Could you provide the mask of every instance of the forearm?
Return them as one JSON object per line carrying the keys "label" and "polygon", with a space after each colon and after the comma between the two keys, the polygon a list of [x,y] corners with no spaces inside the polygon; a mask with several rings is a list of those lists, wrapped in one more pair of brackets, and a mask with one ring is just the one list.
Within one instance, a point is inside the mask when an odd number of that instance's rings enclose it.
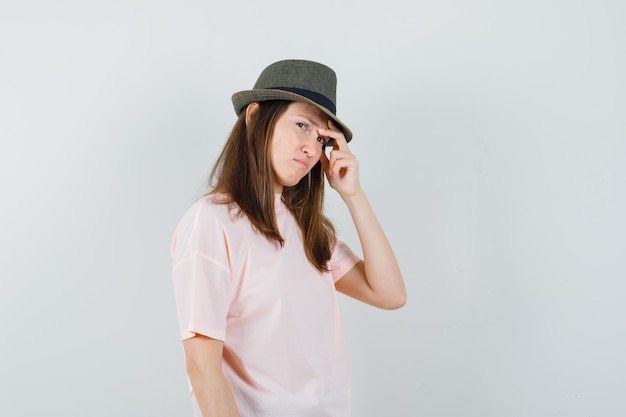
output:
{"label": "forearm", "polygon": [[222,371],[222,362],[223,342],[200,335],[185,340],[183,344],[185,352],[187,373],[200,408],[203,417],[240,417],[238,412],[231,389]]}
{"label": "forearm", "polygon": [[352,195],[341,195],[351,215],[360,240],[363,254],[365,278],[372,292],[382,305],[398,308],[406,303],[406,290],[400,269],[390,244],[374,212],[364,191],[361,189]]}
{"label": "forearm", "polygon": [[192,365],[188,367],[188,373],[192,387],[202,413],[203,417],[239,417],[239,415],[231,389],[221,370],[209,370],[197,368]]}
{"label": "forearm", "polygon": [[328,158],[322,151],[320,159],[330,186],[338,192],[348,207],[359,237],[363,253],[363,263],[360,262],[334,284],[338,291],[367,303],[381,308],[390,309],[398,308],[404,305],[406,301],[406,292],[401,272],[390,245],[374,213],[365,193],[360,185],[359,176],[359,163],[348,147],[345,136],[329,121],[329,129],[317,129],[321,136],[332,138],[336,141]]}

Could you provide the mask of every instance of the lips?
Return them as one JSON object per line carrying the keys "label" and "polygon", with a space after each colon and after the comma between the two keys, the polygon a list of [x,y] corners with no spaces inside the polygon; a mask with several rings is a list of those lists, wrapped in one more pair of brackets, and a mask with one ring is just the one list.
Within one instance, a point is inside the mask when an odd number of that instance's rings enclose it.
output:
{"label": "lips", "polygon": [[302,159],[294,159],[294,160],[301,168],[305,170],[308,169],[308,164],[306,160]]}

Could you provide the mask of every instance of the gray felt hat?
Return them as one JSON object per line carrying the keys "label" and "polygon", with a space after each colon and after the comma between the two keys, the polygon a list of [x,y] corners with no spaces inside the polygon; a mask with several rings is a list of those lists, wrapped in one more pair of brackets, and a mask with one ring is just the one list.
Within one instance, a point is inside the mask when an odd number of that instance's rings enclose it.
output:
{"label": "gray felt hat", "polygon": [[352,138],[352,131],[336,117],[336,85],[337,81],[335,73],[332,69],[320,63],[304,60],[284,60],[272,64],[263,70],[256,82],[252,90],[246,90],[235,93],[232,97],[235,112],[239,115],[247,105],[253,102],[272,100],[284,100],[305,102],[315,105],[332,119],[335,124],[344,134],[348,143]]}

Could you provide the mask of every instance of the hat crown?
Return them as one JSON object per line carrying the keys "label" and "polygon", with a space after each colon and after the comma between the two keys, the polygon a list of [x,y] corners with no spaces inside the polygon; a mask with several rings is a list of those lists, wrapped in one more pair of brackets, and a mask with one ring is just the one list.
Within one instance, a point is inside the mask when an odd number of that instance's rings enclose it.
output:
{"label": "hat crown", "polygon": [[336,106],[336,88],[337,80],[335,72],[330,68],[325,65],[316,62],[304,60],[284,60],[272,64],[263,70],[253,87],[255,90],[260,89],[293,89],[306,90],[323,96],[332,102],[333,106]]}
{"label": "hat crown", "polygon": [[336,98],[336,90],[337,80],[335,72],[327,66],[313,61],[289,59],[276,62],[265,68],[259,76],[252,90],[245,90],[234,93],[232,97],[233,108],[238,116],[250,103],[277,100],[307,102],[317,107],[329,117],[333,122],[344,134],[348,143],[352,138],[352,131],[337,117]]}

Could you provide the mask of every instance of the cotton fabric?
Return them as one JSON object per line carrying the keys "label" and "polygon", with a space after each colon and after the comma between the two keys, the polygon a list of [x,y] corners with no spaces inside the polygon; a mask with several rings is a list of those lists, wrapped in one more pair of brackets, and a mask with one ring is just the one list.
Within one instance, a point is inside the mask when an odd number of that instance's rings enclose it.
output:
{"label": "cotton fabric", "polygon": [[[183,340],[199,334],[224,341],[223,372],[233,392],[241,417],[348,417],[350,413],[350,394],[347,363],[334,283],[348,272],[360,259],[344,244],[338,241],[333,249],[330,273],[320,273],[309,263],[304,251],[301,232],[293,216],[277,194],[275,201],[277,224],[285,242],[284,247],[267,239],[254,229],[248,219],[225,205],[214,202],[215,196],[207,196],[195,203],[182,218],[172,242],[173,280],[181,336]],[[192,394],[195,417],[201,417],[195,398]]]}

